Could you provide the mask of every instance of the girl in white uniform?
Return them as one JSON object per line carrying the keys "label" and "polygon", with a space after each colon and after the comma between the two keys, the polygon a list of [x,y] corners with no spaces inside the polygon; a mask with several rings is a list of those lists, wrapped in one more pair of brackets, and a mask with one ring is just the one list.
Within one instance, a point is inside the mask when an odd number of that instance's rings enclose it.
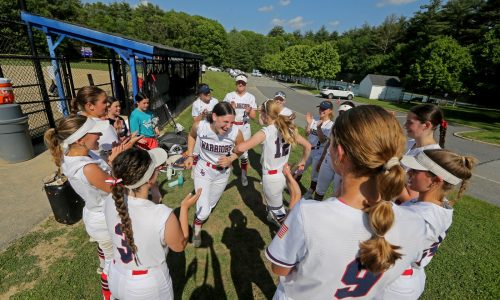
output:
{"label": "girl in white uniform", "polygon": [[[315,192],[314,197],[315,200],[322,200],[330,184],[333,182],[333,193],[334,197],[338,196],[340,191],[341,179],[340,175],[336,174],[334,171],[330,161],[329,144],[329,140],[325,146],[321,157],[317,165],[318,166],[312,166],[317,169],[318,173],[318,181]],[[338,115],[356,106],[350,101],[345,101],[339,106],[338,111]]]}
{"label": "girl in white uniform", "polygon": [[[97,121],[107,118],[107,95],[105,91],[95,86],[86,86],[79,89],[76,98],[72,99],[71,105],[72,113],[84,115]],[[102,135],[99,141],[99,149],[93,150],[94,154],[101,156],[105,160],[107,160],[107,156],[111,150],[114,144],[119,144],[120,142],[119,138],[113,126],[108,123],[108,126],[103,130]]]}
{"label": "girl in white uniform", "polygon": [[192,116],[195,122],[200,121],[205,118],[207,115],[211,114],[213,108],[219,101],[215,98],[211,96],[212,89],[206,84],[201,84],[198,88],[198,98],[193,102],[192,107]]}
{"label": "girl in white uniform", "polygon": [[[404,126],[410,139],[408,141],[406,155],[415,155],[424,150],[429,149],[437,149],[444,148],[446,131],[447,131],[447,123],[440,108],[432,104],[421,104],[411,108],[407,115],[407,119]],[[406,187],[401,194],[396,200],[397,203],[401,203],[419,196],[417,193]],[[434,132],[439,126],[439,142],[438,144],[434,138]]]}
{"label": "girl in white uniform", "polygon": [[[471,171],[476,163],[475,158],[462,156],[446,150],[423,150],[415,156],[404,156],[401,162],[405,167],[409,168],[409,187],[419,193],[419,197],[401,204],[419,215],[425,220],[426,232],[426,241],[421,246],[423,253],[420,259],[413,264],[400,278],[388,286],[383,299],[397,300],[402,299],[418,299],[424,291],[426,276],[424,270],[436,253],[452,223],[453,210],[452,205],[458,201],[465,190],[468,182],[472,175]],[[447,200],[445,195],[457,185],[461,186],[453,202]]]}
{"label": "girl in white uniform", "polygon": [[[379,106],[363,105],[352,109],[344,113],[336,120],[331,137],[330,154],[335,171],[343,177],[342,195],[338,198],[330,198],[324,201],[300,200],[290,212],[287,218],[266,251],[266,256],[272,263],[273,272],[282,276],[274,299],[344,299],[357,297],[365,299],[373,299],[380,298],[388,284],[397,279],[409,264],[418,260],[422,254],[420,246],[424,242],[425,224],[422,218],[405,208],[394,205],[389,200],[400,192],[404,183],[404,171],[398,162],[404,151],[405,139],[401,128],[395,117]],[[358,122],[361,118],[366,122]]]}
{"label": "girl in white uniform", "polygon": [[112,239],[113,245],[113,259],[109,272],[109,286],[114,298],[125,300],[130,299],[136,300],[143,299],[173,299],[173,290],[166,259],[169,248],[177,252],[183,252],[186,246],[189,234],[188,211],[191,206],[195,204],[200,194],[200,190],[194,195],[190,194],[181,202],[179,218],[178,220],[172,209],[160,203],[161,197],[156,203],[148,199],[148,193],[152,187],[156,185],[159,168],[164,164],[167,158],[166,150],[159,148],[147,151],[140,149],[130,149],[117,156],[113,163],[113,178],[108,180],[112,187],[112,194],[107,197],[104,204],[108,232]]}
{"label": "girl in white uniform", "polygon": [[188,143],[187,158],[184,163],[187,170],[193,167],[193,159],[192,155],[195,143],[199,143],[199,160],[195,167],[194,174],[194,184],[196,189],[202,188],[202,192],[196,207],[196,216],[194,220],[194,228],[193,243],[195,247],[201,246],[201,229],[202,225],[208,218],[212,210],[217,204],[227,184],[230,175],[232,162],[238,158],[239,154],[233,152],[234,147],[243,141],[242,133],[233,125],[235,115],[235,111],[229,102],[221,102],[214,106],[212,113],[208,120],[203,120],[197,123],[193,124],[188,139]]}
{"label": "girl in white uniform", "polygon": [[[227,94],[226,95],[223,101],[231,104],[235,111],[235,118],[234,122],[235,127],[241,131],[244,140],[251,138],[251,128],[249,123],[250,119],[256,119],[256,111],[257,107],[255,97],[251,93],[247,92],[247,77],[243,73],[235,77],[236,85],[236,90]],[[242,186],[247,186],[248,184],[247,174],[248,166],[248,153],[246,152],[240,156],[241,178]]]}
{"label": "girl in white uniform", "polygon": [[297,130],[290,118],[280,114],[282,108],[277,100],[266,100],[261,107],[261,116],[266,126],[256,133],[248,140],[236,147],[236,151],[241,153],[261,144],[263,149],[261,157],[262,171],[262,181],[264,197],[267,203],[268,216],[268,220],[279,226],[286,215],[286,211],[283,205],[283,191],[286,186],[286,180],[283,172],[283,167],[287,164],[292,146],[298,144],[302,146],[303,150],[302,157],[298,164],[299,170],[303,169],[306,161],[310,153],[311,146],[306,139],[299,135]]}
{"label": "girl in white uniform", "polygon": [[[105,298],[109,298],[109,291],[107,287],[107,270],[112,258],[112,243],[107,230],[103,208],[104,199],[111,191],[111,187],[104,182],[109,176],[110,168],[108,164],[91,151],[99,148],[99,139],[102,133],[110,124],[106,121],[98,121],[79,115],[72,115],[61,120],[56,129],[49,129],[44,135],[45,143],[51,152],[57,166],[60,166],[75,191],[85,202],[82,218],[87,232],[93,241],[97,241],[100,264],[98,271],[101,275],[103,294]],[[110,161],[123,149],[115,148],[113,152],[109,157]]]}
{"label": "girl in white uniform", "polygon": [[[319,109],[319,120],[313,119],[310,113],[305,114],[307,123],[306,132],[309,141],[312,147],[311,154],[306,163],[304,170],[305,170],[312,165],[311,180],[310,187],[304,196],[305,200],[311,198],[316,188],[318,177],[318,171],[316,167],[321,157],[324,148],[330,134],[333,123],[332,119],[333,117],[333,105],[331,101],[322,101],[318,107]],[[298,178],[299,182],[300,178]]]}

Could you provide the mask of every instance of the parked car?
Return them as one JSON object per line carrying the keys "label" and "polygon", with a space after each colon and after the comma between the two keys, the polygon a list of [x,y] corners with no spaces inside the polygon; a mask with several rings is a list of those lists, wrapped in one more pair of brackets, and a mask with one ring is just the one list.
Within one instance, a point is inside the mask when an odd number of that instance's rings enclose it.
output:
{"label": "parked car", "polygon": [[217,67],[213,66],[209,66],[208,69],[208,70],[216,72],[221,72],[221,69]]}
{"label": "parked car", "polygon": [[337,98],[346,98],[351,101],[354,97],[354,93],[352,91],[346,90],[344,87],[340,86],[325,86],[321,89],[320,93],[322,97],[330,99]]}
{"label": "parked car", "polygon": [[262,75],[259,70],[255,69],[254,69],[251,74],[253,76],[258,77],[262,77]]}

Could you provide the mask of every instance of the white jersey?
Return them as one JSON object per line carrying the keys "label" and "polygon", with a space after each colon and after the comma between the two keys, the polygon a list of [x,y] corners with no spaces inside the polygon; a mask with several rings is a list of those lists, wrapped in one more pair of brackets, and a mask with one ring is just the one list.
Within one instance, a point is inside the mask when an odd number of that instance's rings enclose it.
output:
{"label": "white jersey", "polygon": [[416,142],[414,139],[410,139],[407,143],[407,152],[404,154],[407,155],[414,156],[423,151],[426,150],[440,149],[442,148],[438,145],[440,144],[433,144],[427,145],[420,147],[414,147],[416,146]]}
{"label": "white jersey", "polygon": [[256,101],[254,95],[247,92],[241,96],[236,92],[234,91],[227,94],[226,95],[223,101],[228,103],[235,102],[237,107],[235,109],[236,113],[235,118],[235,122],[248,122],[250,118],[245,111],[246,108],[251,107],[255,110],[257,109]]}
{"label": "white jersey", "polygon": [[193,102],[192,107],[192,117],[197,117],[206,111],[207,113],[212,112],[213,108],[218,102],[218,100],[212,97],[208,104],[206,103],[199,98],[198,98]]}
{"label": "white jersey", "polygon": [[95,154],[90,153],[90,156],[64,156],[61,168],[63,173],[67,176],[71,186],[75,191],[85,202],[85,208],[90,211],[95,212],[102,212],[104,199],[109,193],[107,193],[90,184],[83,171],[84,167],[89,164],[96,164],[105,172],[110,174],[111,170],[108,164],[101,159],[95,156]]}
{"label": "white jersey", "polygon": [[160,266],[166,262],[166,256],[168,252],[168,248],[164,241],[165,231],[165,223],[173,210],[163,204],[156,204],[149,200],[137,198],[130,196],[125,196],[132,227],[134,242],[137,247],[137,251],[136,256],[138,264],[136,264],[131,250],[126,243],[126,240],[120,226],[121,220],[116,209],[115,203],[111,194],[105,200],[104,211],[108,230],[114,246],[113,251],[114,260],[125,268],[131,270],[142,270]]}
{"label": "white jersey", "polygon": [[212,130],[211,125],[208,121],[203,120],[198,124],[197,137],[197,142],[199,146],[199,156],[201,159],[214,165],[217,165],[220,156],[231,154],[234,147],[239,130],[234,126],[223,135],[219,136]]}
{"label": "white jersey", "polygon": [[273,170],[277,170],[281,171],[283,167],[288,161],[290,153],[290,144],[286,143],[279,132],[276,126],[272,124],[261,129],[264,133],[266,137],[262,144],[263,148],[261,160],[263,171]]}
{"label": "white jersey", "polygon": [[280,113],[280,115],[286,116],[289,117],[293,115],[294,113],[293,111],[286,107],[283,107]]}
{"label": "white jersey", "polygon": [[99,118],[92,117],[92,119],[98,122],[104,122],[108,123],[108,125],[99,138],[98,143],[99,141],[99,150],[96,151],[92,150],[93,153],[99,155],[101,151],[111,151],[112,149],[113,143],[119,143],[119,139],[115,129],[109,122],[108,120],[103,120]]}
{"label": "white jersey", "polygon": [[[321,121],[315,120],[314,119],[310,127],[310,131],[308,136],[308,140],[312,147],[311,149],[313,157],[318,155],[321,156],[325,144],[320,142],[320,141],[317,134],[317,124]],[[323,122],[321,126],[321,130],[323,134],[326,138],[329,138],[334,123],[330,120],[326,121],[328,122]]]}
{"label": "white jersey", "polygon": [[393,205],[393,209],[395,217],[393,227],[384,235],[389,243],[402,247],[397,251],[403,255],[389,270],[380,274],[374,274],[360,268],[360,264],[357,258],[359,251],[359,243],[369,239],[373,233],[367,229],[368,219],[368,214],[354,208],[335,198],[330,198],[321,202],[310,200],[300,200],[290,213],[266,251],[266,257],[275,264],[287,268],[293,268],[288,276],[280,277],[280,285],[274,299],[341,299],[349,297],[361,297],[365,299],[379,298],[388,284],[398,278],[411,263],[418,260],[422,256],[421,246],[424,240],[425,232],[425,224],[422,218],[407,209]]}
{"label": "white jersey", "polygon": [[426,241],[423,245],[423,253],[421,259],[415,262],[412,266],[416,268],[420,267],[424,267],[429,264],[431,260],[434,256],[440,245],[446,236],[448,230],[452,223],[453,210],[450,206],[442,207],[430,202],[424,202],[414,199],[401,204],[401,206],[405,207],[421,216],[425,220],[426,226]]}

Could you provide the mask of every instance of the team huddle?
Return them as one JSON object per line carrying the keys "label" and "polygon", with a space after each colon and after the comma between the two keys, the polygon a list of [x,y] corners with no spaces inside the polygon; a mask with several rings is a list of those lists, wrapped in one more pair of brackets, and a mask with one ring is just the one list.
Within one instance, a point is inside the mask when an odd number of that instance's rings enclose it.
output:
{"label": "team huddle", "polygon": [[[97,87],[81,87],[72,104],[73,114],[61,120],[56,127],[45,132],[45,141],[57,165],[67,177],[72,187],[84,199],[83,222],[91,240],[97,242],[103,298],[108,299],[173,299],[173,287],[166,259],[168,251],[182,252],[189,243],[191,225],[193,247],[202,245],[202,228],[227,187],[234,160],[239,160],[241,186],[248,186],[249,150],[262,145],[261,162],[262,193],[269,223],[277,232],[265,252],[273,272],[279,276],[279,285],[272,299],[339,299],[359,297],[370,299],[418,299],[425,289],[425,270],[452,225],[453,206],[464,192],[477,160],[444,149],[447,124],[440,109],[432,104],[423,104],[410,108],[403,129],[393,114],[378,106],[370,105],[355,106],[351,101],[342,102],[334,119],[334,104],[323,100],[318,107],[318,118],[306,113],[306,137],[301,136],[295,123],[295,113],[285,106],[286,94],[280,91],[257,107],[256,98],[246,90],[247,77],[239,74],[236,78],[236,88],[220,102],[211,96],[211,89],[204,83],[198,87],[198,98],[192,104],[193,125],[190,130],[183,162],[185,169],[191,170],[195,189],[181,201],[179,215],[163,204],[157,180],[162,168],[172,162],[165,150],[158,147],[156,121],[148,110],[149,100],[142,93],[136,98],[137,106],[130,118],[128,128],[122,119],[107,114],[116,112],[116,101]],[[302,196],[299,184],[303,172],[311,166],[309,190]],[[298,145],[301,159],[289,163],[291,150]],[[250,120],[258,121],[263,127],[252,136]],[[447,199],[449,191],[460,187],[453,199]],[[288,206],[284,202],[284,192],[291,194]],[[439,128],[439,143],[434,140],[434,132]],[[333,198],[326,193],[333,182]],[[188,211],[195,206],[194,217]]]}

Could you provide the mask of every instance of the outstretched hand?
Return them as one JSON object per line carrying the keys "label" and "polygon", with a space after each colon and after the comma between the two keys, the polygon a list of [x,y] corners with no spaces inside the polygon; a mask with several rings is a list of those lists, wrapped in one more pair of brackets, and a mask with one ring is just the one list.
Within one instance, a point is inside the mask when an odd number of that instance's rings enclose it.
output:
{"label": "outstretched hand", "polygon": [[309,125],[310,124],[313,122],[313,118],[311,113],[309,112],[307,112],[306,115],[306,121]]}
{"label": "outstretched hand", "polygon": [[183,199],[181,203],[181,207],[189,208],[195,204],[197,204],[196,203],[200,196],[202,191],[202,188],[199,188],[194,195],[191,193],[190,193]]}

